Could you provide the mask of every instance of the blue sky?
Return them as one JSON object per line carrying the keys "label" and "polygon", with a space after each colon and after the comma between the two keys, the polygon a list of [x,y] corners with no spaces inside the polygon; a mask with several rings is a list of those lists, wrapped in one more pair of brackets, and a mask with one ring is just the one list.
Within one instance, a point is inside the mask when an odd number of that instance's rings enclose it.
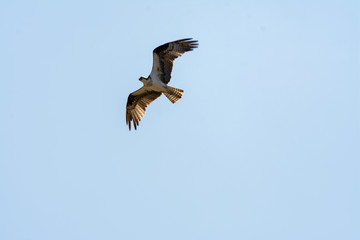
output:
{"label": "blue sky", "polygon": [[[215,239],[293,239],[341,239],[354,240],[360,238],[360,163],[360,116],[359,81],[360,29],[359,2],[353,1],[91,1],[3,1],[0,5],[0,238],[7,240],[78,239],[174,239]],[[176,60],[170,85],[185,90],[183,98],[174,105],[163,96],[150,105],[137,131],[129,132],[125,122],[125,107],[128,94],[142,86],[137,78],[149,75],[152,64],[152,50],[163,43],[188,37],[199,40],[200,47]]]}

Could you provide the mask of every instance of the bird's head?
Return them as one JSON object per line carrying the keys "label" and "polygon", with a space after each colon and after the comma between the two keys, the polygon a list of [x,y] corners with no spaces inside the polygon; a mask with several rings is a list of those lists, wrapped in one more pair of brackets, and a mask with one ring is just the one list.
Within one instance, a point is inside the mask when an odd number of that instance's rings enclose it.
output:
{"label": "bird's head", "polygon": [[139,79],[139,81],[140,81],[144,83],[147,79],[146,78],[141,76]]}

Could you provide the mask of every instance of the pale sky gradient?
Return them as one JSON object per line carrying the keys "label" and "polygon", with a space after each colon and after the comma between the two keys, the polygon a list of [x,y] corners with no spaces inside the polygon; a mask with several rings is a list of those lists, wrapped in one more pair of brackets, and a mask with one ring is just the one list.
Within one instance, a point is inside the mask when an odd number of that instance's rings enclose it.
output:
{"label": "pale sky gradient", "polygon": [[[360,1],[234,1],[0,1],[0,240],[96,240],[100,239],[147,240],[340,240],[360,240],[360,77]],[[137,78],[149,75],[152,64],[152,50],[163,43],[189,37],[199,40],[199,48],[176,60],[170,85],[185,90],[183,98],[174,105],[163,96],[150,105],[137,131],[129,132],[125,122],[125,107],[128,94],[142,86]]]}

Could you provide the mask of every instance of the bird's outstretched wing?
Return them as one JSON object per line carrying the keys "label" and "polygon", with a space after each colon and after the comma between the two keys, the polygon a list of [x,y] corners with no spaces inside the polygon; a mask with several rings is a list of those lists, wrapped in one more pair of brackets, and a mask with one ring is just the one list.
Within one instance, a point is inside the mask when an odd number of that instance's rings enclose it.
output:
{"label": "bird's outstretched wing", "polygon": [[164,44],[158,47],[153,50],[153,64],[152,71],[150,76],[154,76],[154,75],[164,83],[166,84],[170,81],[172,68],[173,67],[173,63],[176,58],[180,56],[187,51],[191,51],[198,46],[198,42],[195,40],[190,40],[193,38],[182,39]]}
{"label": "bird's outstretched wing", "polygon": [[133,124],[136,131],[138,125],[141,120],[141,119],[145,113],[146,109],[147,106],[156,99],[162,94],[161,92],[149,91],[145,90],[144,87],[143,87],[130,94],[128,97],[126,109],[126,122],[129,126],[129,130],[131,130],[131,121],[133,121]]}

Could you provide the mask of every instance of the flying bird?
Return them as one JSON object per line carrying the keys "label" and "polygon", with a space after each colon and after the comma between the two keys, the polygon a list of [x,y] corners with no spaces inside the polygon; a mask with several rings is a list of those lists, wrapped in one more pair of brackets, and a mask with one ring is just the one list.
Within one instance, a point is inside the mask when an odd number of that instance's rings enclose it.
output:
{"label": "flying bird", "polygon": [[129,130],[131,130],[131,121],[136,131],[138,125],[145,113],[147,106],[164,93],[165,96],[173,103],[177,102],[182,96],[184,91],[180,89],[174,88],[167,85],[171,78],[171,73],[174,60],[181,55],[198,47],[198,41],[194,40],[191,38],[186,38],[161,45],[153,50],[153,64],[151,73],[147,78],[141,77],[138,79],[143,83],[143,87],[132,93],[128,97],[126,108],[126,122],[129,126]]}

